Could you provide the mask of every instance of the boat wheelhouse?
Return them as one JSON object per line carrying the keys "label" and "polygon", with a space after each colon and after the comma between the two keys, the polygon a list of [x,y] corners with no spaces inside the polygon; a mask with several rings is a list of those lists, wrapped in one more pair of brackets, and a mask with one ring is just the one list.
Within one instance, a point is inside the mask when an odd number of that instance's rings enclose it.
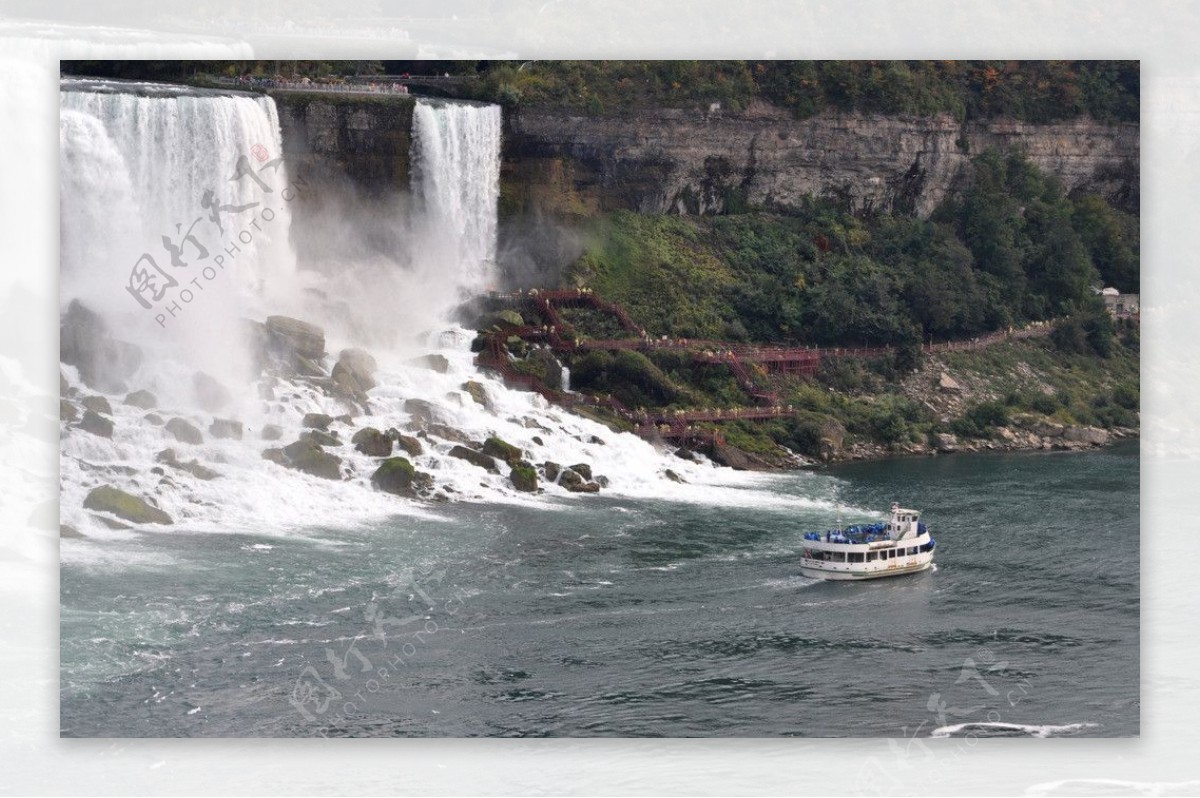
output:
{"label": "boat wheelhouse", "polygon": [[924,522],[920,520],[920,511],[902,508],[894,502],[887,523],[860,524],[827,531],[806,533],[801,568],[802,575],[811,578],[833,580],[862,580],[920,572],[932,566],[935,542]]}

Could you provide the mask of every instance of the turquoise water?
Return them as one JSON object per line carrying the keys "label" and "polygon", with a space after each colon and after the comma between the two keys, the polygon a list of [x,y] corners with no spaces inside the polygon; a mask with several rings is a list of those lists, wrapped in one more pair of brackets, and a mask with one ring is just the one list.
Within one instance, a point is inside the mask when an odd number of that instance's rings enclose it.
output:
{"label": "turquoise water", "polygon": [[[1134,443],[1096,452],[957,456],[848,465],[823,472],[762,477],[746,487],[748,502],[710,505],[601,496],[547,501],[543,508],[461,503],[437,508],[429,519],[400,518],[363,528],[316,528],[290,538],[172,531],[109,542],[64,541],[78,547],[62,566],[62,733],[66,736],[594,736],[778,736],[1137,735],[1139,728],[1138,452]],[[797,575],[803,532],[835,524],[840,504],[845,522],[867,519],[861,508],[885,509],[894,500],[922,510],[938,541],[936,571],[867,583],[824,583]],[[817,499],[813,503],[755,500],[774,496]]]}

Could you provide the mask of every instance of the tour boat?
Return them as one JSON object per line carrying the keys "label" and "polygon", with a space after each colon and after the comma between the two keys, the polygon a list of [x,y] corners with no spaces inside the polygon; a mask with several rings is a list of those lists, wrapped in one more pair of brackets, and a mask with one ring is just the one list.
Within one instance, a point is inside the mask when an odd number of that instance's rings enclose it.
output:
{"label": "tour boat", "polygon": [[905,509],[893,502],[889,521],[885,523],[859,524],[840,529],[806,533],[800,572],[806,577],[830,580],[861,580],[915,573],[928,569],[932,565],[935,542],[917,510]]}

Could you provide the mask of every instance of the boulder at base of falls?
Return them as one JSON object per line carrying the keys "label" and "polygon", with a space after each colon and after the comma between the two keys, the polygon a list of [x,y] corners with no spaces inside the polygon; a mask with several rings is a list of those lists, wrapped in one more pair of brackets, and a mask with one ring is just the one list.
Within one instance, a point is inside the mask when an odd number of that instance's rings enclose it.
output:
{"label": "boulder at base of falls", "polygon": [[86,396],[79,400],[80,404],[87,410],[104,415],[111,416],[112,412],[111,405],[105,397],[97,395]]}
{"label": "boulder at base of falls", "polygon": [[416,399],[407,399],[404,405],[404,411],[410,415],[412,421],[422,423],[433,423],[440,420],[440,415],[436,406],[426,400]]}
{"label": "boulder at base of falls", "polygon": [[125,382],[141,365],[143,357],[140,347],[112,338],[104,321],[95,313],[76,300],[72,300],[67,311],[60,319],[60,358],[62,363],[76,367],[83,383],[97,390],[113,393],[125,391]]}
{"label": "boulder at base of falls", "polygon": [[473,380],[469,380],[463,384],[462,389],[467,392],[476,403],[490,409],[490,407],[486,391],[482,383]]}
{"label": "boulder at base of falls", "polygon": [[389,436],[372,427],[366,427],[356,432],[350,440],[357,451],[372,457],[388,457],[392,453],[393,441]]}
{"label": "boulder at base of falls", "polygon": [[327,430],[330,424],[334,421],[333,417],[323,413],[306,413],[302,420],[302,427],[313,429]]}
{"label": "boulder at base of falls", "polygon": [[400,431],[390,427],[385,434],[396,443],[397,447],[405,451],[411,457],[419,456],[423,453],[424,449],[419,439],[415,437],[402,434]]}
{"label": "boulder at base of falls", "polygon": [[334,455],[326,452],[316,443],[310,440],[299,440],[281,449],[282,464],[286,467],[319,477],[332,480],[338,480],[342,478],[340,469],[341,459]]}
{"label": "boulder at base of falls", "polygon": [[148,413],[142,418],[148,423],[157,426],[163,426],[165,422],[157,413]]}
{"label": "boulder at base of falls", "polygon": [[528,492],[535,492],[538,488],[538,482],[537,473],[533,466],[526,462],[520,462],[513,466],[510,475],[510,479],[515,489],[519,491]]}
{"label": "boulder at base of falls", "polygon": [[370,478],[372,484],[376,489],[396,495],[410,497],[415,496],[419,488],[433,483],[429,476],[417,471],[409,460],[403,457],[390,457],[383,461]]}
{"label": "boulder at base of falls", "polygon": [[322,328],[316,325],[286,316],[275,315],[267,318],[265,325],[269,340],[268,344],[271,355],[281,358],[294,367],[298,358],[302,358],[317,362],[325,355],[325,336]]}
{"label": "boulder at base of falls", "polygon": [[563,469],[557,483],[570,492],[577,493],[594,493],[600,491],[600,485],[587,479],[573,468]]}
{"label": "boulder at base of falls", "polygon": [[93,411],[89,410],[84,413],[82,418],[78,425],[78,429],[106,438],[111,438],[114,430],[114,425],[112,421],[104,417]]}
{"label": "boulder at base of falls", "polygon": [[214,413],[219,411],[231,403],[232,397],[229,390],[215,378],[203,372],[196,372],[193,376],[193,391],[198,405],[207,412]]}
{"label": "boulder at base of falls", "polygon": [[552,461],[546,461],[541,467],[546,480],[549,482],[553,483],[557,481],[561,472],[561,465]]}
{"label": "boulder at base of falls", "polygon": [[586,480],[591,480],[593,475],[591,465],[584,463],[580,463],[568,467],[582,476]]}
{"label": "boulder at base of falls", "polygon": [[514,466],[522,460],[522,451],[517,447],[507,442],[496,436],[492,436],[485,441],[482,450],[483,454],[490,456],[503,461],[509,465]]}
{"label": "boulder at base of falls", "polygon": [[300,435],[301,440],[306,440],[311,441],[323,447],[341,446],[341,441],[336,433],[326,432],[321,430],[313,429],[305,432]]}
{"label": "boulder at base of falls", "polygon": [[674,482],[679,483],[685,483],[685,480],[678,474],[674,471],[670,469],[666,469],[664,472],[664,476]]}
{"label": "boulder at base of falls", "polygon": [[450,365],[449,361],[444,355],[433,353],[410,359],[408,362],[409,365],[430,369],[438,373],[445,374],[449,371]]}
{"label": "boulder at base of falls", "polygon": [[461,445],[456,445],[449,451],[449,455],[468,462],[492,473],[499,473],[495,460],[490,456],[478,451],[473,450]]}
{"label": "boulder at base of falls", "polygon": [[269,441],[279,440],[282,436],[282,429],[278,425],[272,424],[265,424],[261,431],[261,439]]}
{"label": "boulder at base of falls", "polygon": [[60,399],[60,421],[72,422],[78,418],[78,410],[73,404],[65,399]]}
{"label": "boulder at base of falls", "polygon": [[210,426],[209,431],[214,438],[223,439],[230,439],[241,440],[243,437],[243,426],[241,422],[234,420],[217,418],[213,420]]}
{"label": "boulder at base of falls", "polygon": [[155,395],[149,391],[145,390],[139,390],[129,393],[124,400],[124,404],[136,407],[140,409],[147,410],[154,409],[157,405],[157,400]]}
{"label": "boulder at base of falls", "polygon": [[84,508],[100,512],[107,512],[135,524],[151,523],[172,525],[173,521],[167,513],[137,497],[105,484],[90,491],[83,503]]}
{"label": "boulder at base of falls", "polygon": [[165,428],[175,439],[181,442],[196,445],[203,443],[203,437],[201,431],[196,427],[187,421],[178,417],[174,417],[166,423]]}
{"label": "boulder at base of falls", "polygon": [[376,360],[364,349],[352,348],[342,351],[331,372],[331,379],[335,387],[335,392],[359,402],[367,402],[366,392],[375,387],[376,383],[373,376],[377,369]]}

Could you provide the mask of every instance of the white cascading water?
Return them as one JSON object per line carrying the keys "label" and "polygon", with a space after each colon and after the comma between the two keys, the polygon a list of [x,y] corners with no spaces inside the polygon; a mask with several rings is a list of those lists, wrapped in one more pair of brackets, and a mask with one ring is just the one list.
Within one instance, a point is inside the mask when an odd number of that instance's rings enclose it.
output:
{"label": "white cascading water", "polygon": [[[829,502],[744,489],[766,478],[667,457],[645,441],[548,405],[538,394],[507,389],[500,380],[477,371],[469,345],[474,334],[444,320],[463,296],[487,288],[494,279],[500,154],[500,110],[495,106],[417,101],[413,124],[414,194],[418,217],[407,226],[419,232],[404,262],[394,264],[388,277],[427,311],[425,320],[372,306],[358,309],[374,316],[362,328],[404,325],[408,341],[428,332],[422,352],[440,352],[450,365],[444,374],[411,364],[412,347],[375,347],[344,332],[346,305],[311,305],[296,311],[287,303],[300,278],[326,296],[337,296],[345,285],[318,273],[297,273],[287,236],[290,214],[279,214],[270,230],[237,256],[238,279],[228,279],[226,302],[206,295],[177,320],[176,345],[166,346],[161,328],[130,321],[139,311],[123,289],[130,261],[110,259],[125,249],[139,251],[171,231],[174,220],[194,218],[204,189],[228,181],[239,153],[260,142],[274,155],[283,149],[272,99],[188,93],[147,97],[151,89],[114,86],[90,92],[64,82],[61,117],[63,306],[76,297],[104,314],[112,328],[147,351],[147,359],[128,387],[155,392],[161,418],[183,417],[205,432],[203,444],[181,444],[116,394],[108,396],[115,428],[111,440],[64,425],[61,448],[61,519],[93,539],[129,536],[132,532],[109,529],[81,507],[88,490],[105,483],[150,499],[189,529],[285,534],[319,525],[350,526],[397,514],[426,514],[429,506],[373,490],[368,479],[379,462],[344,445],[331,450],[342,459],[344,481],[331,481],[292,471],[262,459],[262,450],[298,439],[305,412],[341,415],[349,408],[312,385],[299,381],[274,385],[272,399],[260,396],[258,386],[229,377],[233,401],[216,415],[244,423],[244,440],[217,439],[207,431],[214,415],[199,408],[187,387],[198,368],[223,376],[218,363],[245,355],[240,318],[284,312],[324,326],[332,358],[342,347],[368,345],[380,365],[368,412],[340,431],[344,442],[360,427],[403,428],[411,421],[405,401],[419,398],[437,407],[437,421],[475,441],[494,434],[526,451],[531,462],[586,463],[610,480],[609,495],[793,507],[832,506]],[[452,500],[518,502],[557,510],[586,499],[547,483],[543,496],[515,492],[504,466],[494,475],[447,454],[455,442],[430,436],[413,465],[434,476],[436,488]],[[207,481],[173,468],[155,474],[155,454],[168,447],[215,470],[221,477]],[[479,405],[463,387],[466,379],[482,382],[488,405]],[[260,431],[268,423],[283,428],[279,442],[263,442]],[[97,392],[81,384],[74,368],[62,368],[72,385],[85,395]],[[261,200],[261,194],[229,194],[222,200],[231,204]],[[96,557],[72,543],[62,556]],[[667,468],[686,478],[686,485],[665,478]],[[370,263],[362,271],[378,274],[379,264]]]}

